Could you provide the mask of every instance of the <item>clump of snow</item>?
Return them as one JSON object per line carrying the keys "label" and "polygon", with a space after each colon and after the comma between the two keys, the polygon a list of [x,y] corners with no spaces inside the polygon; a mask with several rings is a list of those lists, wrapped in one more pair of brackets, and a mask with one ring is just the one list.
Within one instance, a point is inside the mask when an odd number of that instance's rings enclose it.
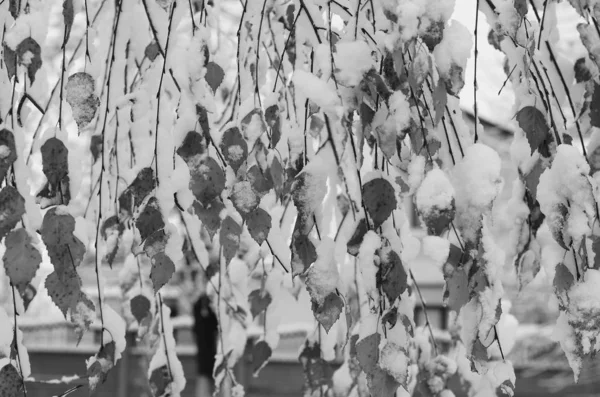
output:
{"label": "clump of snow", "polygon": [[362,40],[352,41],[342,40],[336,43],[334,57],[336,69],[339,69],[338,75],[341,82],[345,83],[351,86],[357,86],[362,80],[364,74],[374,67],[375,63],[371,54],[371,50],[366,42]]}
{"label": "clump of snow", "polygon": [[317,259],[310,267],[307,272],[306,286],[313,301],[320,305],[324,302],[325,298],[337,288],[339,281],[339,274],[335,257],[335,242],[329,237],[324,237],[317,248]]}
{"label": "clump of snow", "polygon": [[448,258],[450,250],[450,244],[448,240],[444,238],[436,236],[427,236],[423,238],[421,246],[423,252],[428,258],[432,259],[435,266],[441,269],[446,262]]}

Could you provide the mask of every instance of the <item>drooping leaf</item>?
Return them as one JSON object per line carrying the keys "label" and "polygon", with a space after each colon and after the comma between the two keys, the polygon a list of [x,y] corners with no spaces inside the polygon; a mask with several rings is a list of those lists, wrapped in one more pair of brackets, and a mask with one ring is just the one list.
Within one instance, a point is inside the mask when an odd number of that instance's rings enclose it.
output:
{"label": "drooping leaf", "polygon": [[408,286],[408,277],[403,265],[398,254],[392,249],[388,247],[381,249],[380,254],[381,262],[378,273],[378,283],[388,298],[391,304],[403,293],[405,292]]}
{"label": "drooping leaf", "polygon": [[221,226],[220,235],[220,239],[219,239],[223,252],[226,261],[226,265],[228,265],[236,254],[239,247],[240,240],[240,236],[242,232],[241,226],[232,218],[229,216],[224,219]]}
{"label": "drooping leaf", "polygon": [[249,295],[248,299],[251,313],[254,318],[259,314],[266,310],[272,300],[271,296],[268,292],[264,292],[259,289],[252,291]]}
{"label": "drooping leaf", "polygon": [[70,75],[65,87],[66,95],[66,100],[72,108],[73,116],[79,128],[80,129],[88,125],[93,120],[100,105],[100,101],[95,92],[95,80],[90,74],[83,72],[78,72]]}
{"label": "drooping leaf", "polygon": [[214,94],[216,91],[223,81],[224,76],[224,72],[222,68],[216,63],[211,61],[206,66],[206,72],[205,79],[211,88]]}
{"label": "drooping leaf", "polygon": [[254,377],[257,377],[260,371],[267,363],[272,354],[272,351],[269,345],[264,340],[260,340],[253,346],[252,353],[252,372]]}
{"label": "drooping leaf", "polygon": [[313,313],[318,322],[321,324],[327,333],[339,318],[344,306],[343,300],[335,293],[333,292],[326,296],[322,304],[318,304],[313,301],[312,306]]}
{"label": "drooping leaf", "polygon": [[0,396],[5,397],[18,397],[21,393],[23,386],[23,381],[17,369],[10,363],[8,363],[0,369]]}
{"label": "drooping leaf", "polygon": [[5,241],[6,250],[3,256],[3,261],[6,273],[13,285],[18,288],[20,292],[24,291],[34,277],[41,263],[42,259],[41,255],[31,243],[31,239],[26,230],[21,228],[14,230],[7,235]]}
{"label": "drooping leaf", "polygon": [[135,179],[119,197],[119,209],[127,215],[132,215],[135,209],[139,207],[147,196],[156,188],[156,181],[153,170],[150,167],[146,167],[141,169]]}
{"label": "drooping leaf", "polygon": [[257,208],[246,216],[246,221],[249,232],[252,238],[256,241],[259,246],[266,240],[270,232],[272,219],[268,212],[258,206]]}
{"label": "drooping leaf", "polygon": [[18,58],[18,62],[22,65],[27,66],[28,76],[32,85],[35,80],[35,76],[37,72],[42,66],[41,49],[40,45],[31,37],[27,37],[17,46],[16,51]]}
{"label": "drooping leaf", "polygon": [[171,278],[175,270],[175,266],[171,259],[163,252],[159,252],[153,256],[151,260],[152,266],[150,274],[150,278],[152,282],[155,293],[159,291]]}
{"label": "drooping leaf", "polygon": [[219,229],[221,225],[221,220],[220,215],[221,211],[226,208],[220,200],[216,199],[207,204],[206,207],[197,201],[193,203],[194,212],[200,220],[206,229],[210,236],[211,240]]}
{"label": "drooping leaf", "polygon": [[0,240],[10,232],[17,224],[25,213],[25,201],[18,191],[18,190],[11,186],[5,186],[0,192]]}
{"label": "drooping leaf", "polygon": [[233,185],[230,198],[234,206],[239,213],[244,217],[252,212],[257,208],[260,201],[258,196],[252,187],[252,184],[248,181],[240,181]]}
{"label": "drooping leaf", "polygon": [[167,393],[167,389],[173,380],[168,367],[165,365],[160,367],[153,370],[150,376],[149,382],[151,391],[154,397],[164,397]]}
{"label": "drooping leaf", "polygon": [[13,133],[7,129],[2,129],[0,132],[0,183],[6,178],[7,173],[11,166],[17,158],[17,155],[14,137]]}
{"label": "drooping leaf", "polygon": [[379,359],[379,345],[381,341],[381,335],[377,332],[362,339],[356,343],[356,352],[358,360],[362,370],[367,374],[372,374],[375,372]]}
{"label": "drooping leaf", "polygon": [[237,174],[238,169],[246,160],[248,156],[248,144],[237,127],[232,127],[224,132],[220,146],[220,148],[227,162]]}
{"label": "drooping leaf", "polygon": [[63,0],[63,16],[65,29],[64,33],[64,37],[63,46],[65,46],[69,39],[72,27],[74,20],[74,13],[73,0]]}
{"label": "drooping leaf", "polygon": [[280,111],[278,106],[275,104],[268,107],[265,111],[265,119],[270,129],[270,147],[275,148],[279,142],[281,135],[281,126]]}
{"label": "drooping leaf", "polygon": [[546,139],[549,133],[549,129],[545,117],[540,110],[532,106],[525,106],[517,112],[516,118],[520,128],[524,131],[531,148],[531,153],[538,149]]}
{"label": "drooping leaf", "polygon": [[139,294],[132,298],[130,302],[130,306],[131,312],[135,319],[137,320],[138,324],[141,324],[142,320],[150,314],[150,310],[151,304],[147,297],[143,295]]}
{"label": "drooping leaf", "polygon": [[142,241],[146,240],[149,236],[165,227],[165,224],[160,210],[158,206],[158,201],[156,198],[152,197],[147,204],[136,220],[136,226],[140,233],[140,236]]}
{"label": "drooping leaf", "polygon": [[190,185],[190,189],[197,199],[199,201],[204,204],[208,203],[219,197],[225,186],[225,174],[217,162],[211,157],[207,157],[194,169],[190,169],[191,178]]}
{"label": "drooping leaf", "polygon": [[364,184],[362,190],[363,201],[367,211],[373,221],[375,228],[379,228],[384,221],[389,217],[394,209],[396,209],[397,203],[394,188],[386,179],[380,178],[376,178]]}

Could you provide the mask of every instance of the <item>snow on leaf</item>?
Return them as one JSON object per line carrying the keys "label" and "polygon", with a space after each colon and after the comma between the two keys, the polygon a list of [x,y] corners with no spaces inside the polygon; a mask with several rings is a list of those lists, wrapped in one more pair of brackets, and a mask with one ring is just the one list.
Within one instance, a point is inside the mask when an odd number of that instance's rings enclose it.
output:
{"label": "snow on leaf", "polygon": [[380,249],[379,255],[381,259],[381,263],[378,272],[378,283],[381,287],[388,298],[391,305],[402,293],[404,293],[408,286],[408,277],[400,258],[398,254],[394,250],[389,247]]}
{"label": "snow on leaf", "polygon": [[159,291],[171,278],[175,270],[175,266],[172,260],[163,252],[159,252],[152,257],[152,266],[151,270],[150,275],[155,293]]}
{"label": "snow on leaf", "polygon": [[226,180],[224,172],[216,161],[211,157],[207,157],[201,161],[197,168],[190,168],[191,179],[190,184],[190,188],[192,192],[201,203],[206,204],[218,197],[224,189]]}
{"label": "snow on leaf", "polygon": [[136,220],[136,226],[140,233],[140,236],[142,241],[146,240],[149,236],[165,227],[161,212],[158,206],[158,200],[154,197],[152,197],[147,204]]}
{"label": "snow on leaf", "polygon": [[23,385],[23,381],[17,369],[10,363],[8,363],[0,369],[0,396],[5,397],[15,397],[20,396]]}
{"label": "snow on leaf", "polygon": [[115,366],[115,352],[116,346],[114,341],[104,344],[96,355],[88,360],[87,365],[88,363],[87,373],[90,392],[94,392],[100,384],[102,384],[106,381],[109,371]]}
{"label": "snow on leaf", "polygon": [[272,350],[268,343],[262,340],[253,345],[252,352],[252,372],[254,377],[258,376],[260,371],[267,363],[272,354]]}
{"label": "snow on leaf", "polygon": [[21,228],[14,230],[7,235],[5,241],[6,250],[2,258],[6,272],[12,284],[18,288],[20,292],[23,292],[27,286],[33,279],[42,261],[41,255],[35,247],[31,243],[31,239],[26,230]]}
{"label": "snow on leaf", "polygon": [[224,204],[218,199],[214,199],[206,205],[204,205],[197,201],[193,203],[194,212],[200,220],[206,229],[210,236],[211,240],[219,229],[221,225],[221,220],[220,215],[221,211],[225,208]]}
{"label": "snow on leaf", "polygon": [[6,176],[9,169],[17,158],[15,142],[13,133],[7,129],[2,129],[0,132],[0,182],[4,180]]}
{"label": "snow on leaf", "polygon": [[131,312],[135,319],[137,320],[138,324],[141,324],[143,319],[147,317],[150,313],[151,304],[147,297],[141,294],[137,295],[130,300],[130,306]]}
{"label": "snow on leaf", "polygon": [[590,122],[593,127],[600,127],[600,86],[598,83],[594,83],[594,91],[591,99],[589,116],[590,114]]}
{"label": "snow on leaf", "polygon": [[193,168],[193,163],[199,163],[202,156],[207,153],[208,147],[207,149],[208,143],[202,135],[195,131],[189,131],[186,135],[183,141],[180,146],[176,152],[186,163],[190,169]]}
{"label": "snow on leaf", "polygon": [[519,110],[516,115],[516,118],[520,128],[524,131],[531,148],[531,153],[540,148],[541,144],[545,141],[550,131],[545,118],[541,111],[532,106],[526,106]]}
{"label": "snow on leaf", "polygon": [[575,281],[574,277],[570,270],[562,263],[559,263],[556,267],[554,280],[553,283],[557,294],[560,294],[569,290]]}
{"label": "snow on leaf", "polygon": [[313,301],[312,308],[315,317],[328,334],[331,328],[339,318],[344,306],[343,300],[334,292],[333,292],[326,296],[324,301],[320,303]]}
{"label": "snow on leaf", "polygon": [[206,72],[205,79],[211,88],[214,94],[216,91],[223,81],[224,76],[224,72],[222,68],[216,63],[211,61],[206,66]]}
{"label": "snow on leaf", "polygon": [[244,217],[253,211],[258,207],[260,200],[253,188],[251,182],[247,181],[240,181],[233,185],[230,198],[234,206],[239,213]]}
{"label": "snow on leaf", "polygon": [[156,181],[153,170],[149,167],[146,167],[141,169],[134,180],[123,193],[122,192],[119,198],[119,208],[121,212],[125,212],[127,215],[131,215],[135,209],[141,205],[144,200],[156,187]]}
{"label": "snow on leaf", "polygon": [[168,395],[167,393],[169,385],[173,382],[169,369],[166,364],[153,370],[150,376],[149,382],[151,391],[154,397],[160,397]]}
{"label": "snow on leaf", "polygon": [[0,192],[0,240],[10,232],[17,224],[25,213],[25,201],[18,191],[18,190],[11,186],[5,186]]}
{"label": "snow on leaf", "polygon": [[363,201],[366,208],[374,223],[374,228],[378,228],[391,214],[394,209],[396,209],[397,203],[394,188],[386,179],[380,178],[376,178],[364,184],[362,188]]}
{"label": "snow on leaf", "polygon": [[62,10],[63,15],[65,28],[63,45],[66,45],[69,39],[72,27],[74,20],[74,13],[73,0],[64,0],[63,3],[63,12]]}
{"label": "snow on leaf", "polygon": [[229,216],[223,220],[221,227],[219,238],[220,243],[222,248],[226,263],[227,266],[235,256],[239,247],[240,240],[240,236],[242,232],[242,228],[234,219]]}
{"label": "snow on leaf", "polygon": [[42,66],[41,49],[40,45],[31,37],[27,37],[17,46],[16,51],[18,58],[18,62],[22,65],[27,66],[28,75],[31,82],[33,84],[35,80],[35,76],[37,72]]}
{"label": "snow on leaf", "polygon": [[245,219],[246,219],[248,230],[252,238],[256,241],[259,246],[266,240],[270,232],[272,219],[268,212],[258,206],[255,210],[248,214]]}
{"label": "snow on leaf", "polygon": [[365,218],[364,218],[359,221],[353,234],[347,244],[347,251],[350,255],[357,256],[359,252],[363,239],[368,230],[367,222]]}
{"label": "snow on leaf", "polygon": [[95,80],[90,74],[83,72],[78,72],[70,75],[65,87],[66,95],[66,100],[72,108],[74,118],[79,128],[80,129],[88,125],[93,120],[100,105],[100,101],[98,97],[95,93]]}
{"label": "snow on leaf", "polygon": [[373,374],[376,370],[379,359],[379,345],[381,341],[381,335],[378,333],[374,333],[360,340],[356,344],[356,351],[358,360],[362,370],[367,374]]}
{"label": "snow on leaf", "polygon": [[254,319],[259,314],[266,310],[272,300],[271,296],[268,292],[264,292],[259,289],[256,289],[251,292],[248,297],[248,301],[250,306],[250,311]]}
{"label": "snow on leaf", "polygon": [[248,156],[248,144],[237,127],[233,127],[228,129],[224,132],[220,146],[222,152],[227,162],[237,174],[238,169],[246,160]]}
{"label": "snow on leaf", "polygon": [[265,119],[270,129],[270,147],[275,148],[279,142],[281,135],[281,126],[280,111],[278,106],[275,104],[268,107],[265,111]]}

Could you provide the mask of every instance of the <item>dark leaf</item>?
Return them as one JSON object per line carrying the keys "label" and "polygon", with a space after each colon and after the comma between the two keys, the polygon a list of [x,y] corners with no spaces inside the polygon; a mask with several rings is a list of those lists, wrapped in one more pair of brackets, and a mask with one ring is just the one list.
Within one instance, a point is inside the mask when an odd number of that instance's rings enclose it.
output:
{"label": "dark leaf", "polygon": [[255,210],[258,206],[260,200],[258,196],[252,187],[252,184],[248,181],[240,181],[233,185],[230,198],[234,206],[239,213],[244,217],[248,214]]}
{"label": "dark leaf", "polygon": [[269,345],[264,340],[258,342],[253,346],[252,353],[252,372],[254,377],[257,377],[260,371],[267,363],[272,354],[272,351]]}
{"label": "dark leaf", "polygon": [[225,208],[224,204],[220,200],[216,199],[208,203],[206,207],[197,201],[196,200],[193,204],[194,211],[206,229],[210,236],[211,240],[219,229],[221,225],[221,220],[220,215],[221,211]]}
{"label": "dark leaf", "polygon": [[268,292],[264,292],[259,289],[252,291],[249,295],[248,299],[250,306],[250,310],[253,317],[254,318],[259,314],[266,310],[272,300],[271,296]]}
{"label": "dark leaf", "polygon": [[221,245],[226,262],[226,265],[228,265],[236,254],[239,247],[240,237],[242,230],[241,226],[232,218],[229,216],[223,220],[221,227],[219,240]]}
{"label": "dark leaf", "polygon": [[129,215],[133,214],[133,211],[141,205],[144,200],[156,187],[156,181],[153,170],[149,167],[142,168],[130,186],[119,196],[119,203],[120,211],[124,212]]}
{"label": "dark leaf", "polygon": [[149,62],[153,62],[160,53],[159,44],[155,41],[154,41],[147,45],[145,49],[144,53],[146,57],[151,61]]}
{"label": "dark leaf", "polygon": [[232,127],[224,132],[220,146],[222,152],[227,162],[237,174],[238,169],[246,160],[248,156],[248,144],[237,127]]}
{"label": "dark leaf", "polygon": [[64,24],[65,28],[63,45],[66,45],[69,39],[72,27],[74,20],[74,13],[73,0],[63,0],[63,12]]}
{"label": "dark leaf", "polygon": [[9,277],[11,284],[18,288],[20,292],[24,291],[34,277],[41,263],[42,259],[41,255],[31,243],[31,239],[26,230],[21,228],[14,230],[7,235],[5,241],[6,250],[3,256],[3,261],[7,276]]}
{"label": "dark leaf", "polygon": [[154,369],[151,374],[149,380],[151,392],[154,397],[167,397],[167,389],[172,380],[169,369],[166,364],[164,366]]}
{"label": "dark leaf", "polygon": [[0,192],[0,240],[10,232],[17,224],[25,213],[25,201],[16,188],[9,186],[5,186]]}
{"label": "dark leaf", "polygon": [[217,64],[213,62],[209,62],[206,66],[206,72],[205,79],[211,88],[214,94],[221,84],[222,84],[224,76],[224,72],[222,68]]}
{"label": "dark leaf", "polygon": [[333,292],[326,296],[324,302],[320,305],[313,301],[312,308],[314,315],[317,320],[325,330],[328,333],[331,328],[339,318],[344,306],[343,300],[335,293]]}
{"label": "dark leaf", "polygon": [[386,179],[380,178],[376,178],[364,184],[362,188],[362,192],[364,204],[368,213],[371,217],[374,224],[374,228],[379,228],[384,221],[389,217],[397,205],[394,188]]}
{"label": "dark leaf", "polygon": [[362,370],[367,374],[373,374],[376,370],[379,359],[379,345],[381,340],[381,336],[379,333],[375,333],[360,340],[356,343],[356,352],[358,360]]}
{"label": "dark leaf", "polygon": [[14,162],[17,158],[17,155],[14,137],[13,133],[7,129],[2,129],[0,132],[0,184],[4,180],[6,176],[8,171]]}
{"label": "dark leaf", "polygon": [[151,258],[152,266],[150,274],[150,278],[152,282],[155,293],[159,291],[171,278],[175,270],[175,266],[171,259],[163,252],[159,252]]}
{"label": "dark leaf", "polygon": [[252,238],[256,241],[259,246],[266,240],[270,232],[272,219],[268,212],[263,209],[259,207],[253,211],[246,216],[246,219],[248,230]]}
{"label": "dark leaf", "polygon": [[518,111],[516,117],[518,123],[521,129],[524,131],[531,148],[531,153],[540,148],[541,144],[546,140],[549,130],[545,117],[540,110],[532,106],[526,106]]}
{"label": "dark leaf", "polygon": [[161,212],[158,206],[158,201],[153,196],[148,202],[144,209],[140,214],[136,220],[136,226],[140,233],[141,240],[144,241],[151,235],[155,232],[164,228],[165,224],[163,220]]}
{"label": "dark leaf", "polygon": [[553,283],[557,294],[568,291],[574,283],[575,281],[574,277],[570,270],[562,263],[559,263],[556,267],[555,275]]}
{"label": "dark leaf", "polygon": [[17,46],[16,51],[18,58],[18,62],[22,65],[27,66],[28,74],[30,80],[33,85],[35,80],[35,76],[37,72],[40,68],[42,64],[41,52],[41,48],[39,44],[31,37],[27,37]]}
{"label": "dark leaf", "polygon": [[23,381],[18,371],[11,363],[8,363],[0,369],[0,396],[5,397],[16,397],[20,396],[23,385]]}
{"label": "dark leaf", "polygon": [[144,318],[150,314],[150,310],[151,304],[147,297],[143,295],[137,295],[131,299],[130,303],[130,307],[132,315],[134,316],[138,323],[141,323]]}
{"label": "dark leaf", "polygon": [[397,253],[390,248],[385,248],[380,251],[381,263],[378,272],[378,277],[379,285],[383,290],[391,305],[408,288],[408,278],[403,265]]}

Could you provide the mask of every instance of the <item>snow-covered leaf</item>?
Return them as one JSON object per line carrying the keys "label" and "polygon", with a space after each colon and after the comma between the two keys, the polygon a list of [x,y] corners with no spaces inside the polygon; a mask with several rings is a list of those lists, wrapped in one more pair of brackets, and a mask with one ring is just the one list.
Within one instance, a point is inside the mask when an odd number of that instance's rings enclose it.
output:
{"label": "snow-covered leaf", "polygon": [[41,255],[35,247],[31,243],[31,239],[26,230],[21,228],[14,230],[7,235],[5,241],[6,250],[2,258],[6,272],[12,284],[18,288],[20,292],[24,291],[27,286],[33,279],[42,261]]}
{"label": "snow-covered leaf", "polygon": [[517,112],[516,117],[518,123],[520,127],[525,133],[527,139],[530,145],[532,155],[535,150],[539,149],[542,144],[546,139],[549,133],[549,129],[545,117],[540,110],[532,106],[525,106]]}
{"label": "snow-covered leaf", "polygon": [[18,191],[18,190],[11,186],[5,186],[0,192],[0,240],[10,232],[17,224],[25,213],[25,201]]}
{"label": "snow-covered leaf", "polygon": [[394,250],[389,247],[386,247],[381,250],[379,254],[381,261],[378,273],[378,284],[383,290],[391,304],[408,288],[408,277],[400,258],[398,254]]}
{"label": "snow-covered leaf", "polygon": [[213,91],[213,92],[217,92],[216,91],[223,81],[224,76],[224,72],[222,68],[216,63],[211,61],[206,66],[206,73],[205,78],[207,82]]}
{"label": "snow-covered leaf", "polygon": [[129,215],[133,214],[134,210],[140,206],[144,200],[156,187],[156,181],[153,170],[149,167],[141,169],[134,180],[123,193],[122,192],[119,198],[119,208],[121,212],[125,212],[125,214]]}
{"label": "snow-covered leaf", "polygon": [[262,340],[253,345],[252,352],[252,372],[254,377],[257,377],[260,371],[267,363],[272,354],[272,351],[268,343]]}
{"label": "snow-covered leaf", "polygon": [[254,211],[258,206],[260,200],[253,188],[251,182],[247,181],[240,181],[233,185],[230,198],[234,206],[239,213],[244,217]]}
{"label": "snow-covered leaf", "polygon": [[143,319],[147,317],[150,313],[151,303],[146,296],[139,294],[141,295],[137,295],[130,300],[130,306],[131,312],[135,319],[137,320],[138,324],[141,324]]}
{"label": "snow-covered leaf", "polygon": [[220,146],[222,152],[227,162],[237,174],[238,169],[246,160],[248,156],[248,144],[237,127],[231,127],[224,132]]}
{"label": "snow-covered leaf", "polygon": [[245,219],[246,219],[248,230],[252,238],[256,241],[259,246],[266,240],[270,232],[272,219],[268,212],[258,206],[255,210],[248,214]]}
{"label": "snow-covered leaf", "polygon": [[248,297],[248,301],[250,306],[250,310],[253,317],[254,318],[259,314],[266,310],[272,300],[271,296],[268,292],[264,292],[259,289],[256,289],[251,292]]}
{"label": "snow-covered leaf", "polygon": [[95,92],[95,80],[90,74],[83,72],[78,72],[70,75],[65,87],[66,95],[66,100],[72,108],[74,118],[77,124],[80,129],[88,125],[93,120],[100,105],[100,101]]}
{"label": "snow-covered leaf", "polygon": [[2,129],[0,132],[0,183],[4,180],[6,176],[9,169],[17,158],[15,142],[13,133],[7,129]]}
{"label": "snow-covered leaf", "polygon": [[229,216],[227,216],[223,221],[221,226],[219,238],[225,260],[227,266],[235,256],[237,252],[239,246],[240,240],[240,236],[242,232],[242,228],[234,219]]}
{"label": "snow-covered leaf", "polygon": [[155,292],[158,292],[171,278],[175,271],[175,266],[172,260],[163,252],[159,252],[151,258],[152,266],[150,274],[150,278],[152,282],[153,286]]}
{"label": "snow-covered leaf", "polygon": [[384,221],[389,217],[394,209],[396,209],[397,203],[394,188],[386,179],[380,178],[376,178],[364,184],[362,190],[363,201],[368,213],[372,219],[374,224],[374,228],[379,228]]}
{"label": "snow-covered leaf", "polygon": [[18,371],[11,363],[8,363],[0,369],[0,396],[5,397],[18,397],[21,393],[23,386],[23,381]]}
{"label": "snow-covered leaf", "polygon": [[317,320],[323,327],[327,333],[339,318],[344,306],[343,300],[334,292],[328,294],[322,304],[313,301],[312,308],[314,315]]}
{"label": "snow-covered leaf", "polygon": [[63,45],[66,45],[70,37],[72,27],[74,20],[74,13],[73,0],[63,0],[63,14],[65,30],[64,35],[64,40]]}
{"label": "snow-covered leaf", "polygon": [[218,199],[214,199],[206,205],[204,205],[197,201],[193,203],[194,212],[200,220],[206,229],[210,236],[211,240],[219,229],[221,225],[221,220],[220,215],[221,211],[225,208],[224,204]]}
{"label": "snow-covered leaf", "polygon": [[156,198],[152,197],[147,204],[136,220],[136,226],[140,233],[140,236],[142,241],[146,240],[149,236],[165,227],[161,212],[158,206],[158,201]]}
{"label": "snow-covered leaf", "polygon": [[363,371],[367,374],[373,374],[376,370],[379,359],[379,345],[381,341],[381,335],[378,333],[374,333],[358,341],[356,345],[356,351],[358,360]]}

